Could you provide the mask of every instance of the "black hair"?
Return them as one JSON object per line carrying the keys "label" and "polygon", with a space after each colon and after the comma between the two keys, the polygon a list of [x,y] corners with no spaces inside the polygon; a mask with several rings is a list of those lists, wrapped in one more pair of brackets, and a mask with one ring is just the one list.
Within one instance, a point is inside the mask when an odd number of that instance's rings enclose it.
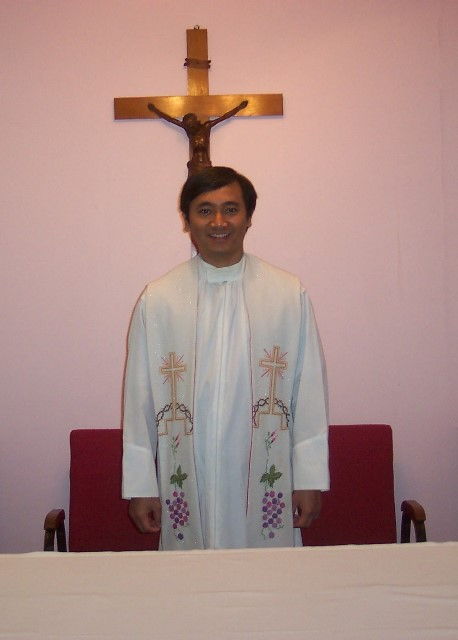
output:
{"label": "black hair", "polygon": [[250,219],[256,206],[257,194],[252,183],[244,176],[238,173],[234,169],[227,167],[217,166],[215,167],[208,167],[188,177],[182,189],[180,197],[180,208],[186,220],[189,221],[189,210],[191,202],[197,197],[203,193],[213,191],[233,183],[238,183],[241,189],[245,206],[247,211],[247,217]]}

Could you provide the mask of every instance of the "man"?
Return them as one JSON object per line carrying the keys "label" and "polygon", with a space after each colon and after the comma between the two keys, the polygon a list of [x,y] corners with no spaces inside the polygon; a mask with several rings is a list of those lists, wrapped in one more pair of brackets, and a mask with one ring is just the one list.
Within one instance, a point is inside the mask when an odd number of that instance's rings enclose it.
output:
{"label": "man", "polygon": [[248,179],[227,167],[210,167],[188,178],[181,193],[180,209],[199,255],[147,286],[135,308],[130,329],[125,388],[123,478],[123,496],[130,499],[129,513],[141,532],[161,531],[161,549],[293,546],[300,543],[300,527],[307,527],[320,512],[321,492],[329,488],[327,457],[327,399],[324,363],[311,305],[297,278],[243,252],[244,237],[251,224],[257,196],[253,186]]}

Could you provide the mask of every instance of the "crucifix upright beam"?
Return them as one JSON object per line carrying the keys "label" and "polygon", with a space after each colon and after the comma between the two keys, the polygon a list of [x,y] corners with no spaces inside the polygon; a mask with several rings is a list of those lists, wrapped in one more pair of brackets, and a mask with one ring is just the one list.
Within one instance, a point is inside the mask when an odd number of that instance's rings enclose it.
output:
{"label": "crucifix upright beam", "polygon": [[[151,119],[168,116],[169,121],[184,127],[177,119],[182,118],[186,115],[193,114],[200,122],[201,126],[208,125],[209,130],[214,119],[217,120],[238,107],[238,111],[230,115],[256,116],[283,115],[283,98],[281,94],[245,94],[213,95],[209,94],[209,74],[210,62],[208,58],[207,29],[196,28],[187,30],[187,57],[184,64],[187,68],[188,94],[184,96],[162,96],[114,98],[114,109],[115,119]],[[186,129],[190,142],[190,159],[193,152],[190,133]],[[241,105],[245,100],[247,104],[243,109]],[[153,104],[157,111],[151,109]]]}

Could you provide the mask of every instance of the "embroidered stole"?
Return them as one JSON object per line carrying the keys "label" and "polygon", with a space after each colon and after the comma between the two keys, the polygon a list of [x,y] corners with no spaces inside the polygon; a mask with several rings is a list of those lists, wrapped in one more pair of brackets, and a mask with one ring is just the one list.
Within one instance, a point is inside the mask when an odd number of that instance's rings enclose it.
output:
{"label": "embroidered stole", "polygon": [[[293,546],[291,504],[292,477],[291,464],[292,434],[293,430],[292,397],[300,339],[301,313],[299,279],[250,255],[246,255],[246,263],[243,284],[250,329],[252,397],[252,424],[246,426],[252,432],[247,502],[247,531],[248,547]],[[161,542],[166,549],[195,549],[203,546],[193,447],[193,415],[198,277],[197,257],[181,265],[148,286],[145,292],[148,352],[158,435],[157,472],[163,507]]]}

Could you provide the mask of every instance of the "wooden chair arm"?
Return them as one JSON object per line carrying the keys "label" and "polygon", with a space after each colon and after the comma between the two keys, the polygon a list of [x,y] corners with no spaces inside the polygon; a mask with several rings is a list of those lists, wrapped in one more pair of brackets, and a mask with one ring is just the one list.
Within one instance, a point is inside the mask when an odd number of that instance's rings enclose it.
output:
{"label": "wooden chair arm", "polygon": [[415,533],[415,542],[426,542],[426,535],[425,524],[426,517],[424,509],[416,500],[407,500],[402,502],[401,507],[402,514],[401,529],[401,543],[410,543],[411,522],[413,524]]}
{"label": "wooden chair arm", "polygon": [[45,516],[44,527],[45,532],[44,537],[44,551],[54,551],[54,541],[56,536],[57,546],[57,551],[62,552],[66,552],[67,550],[65,526],[65,511],[62,509],[53,509]]}

